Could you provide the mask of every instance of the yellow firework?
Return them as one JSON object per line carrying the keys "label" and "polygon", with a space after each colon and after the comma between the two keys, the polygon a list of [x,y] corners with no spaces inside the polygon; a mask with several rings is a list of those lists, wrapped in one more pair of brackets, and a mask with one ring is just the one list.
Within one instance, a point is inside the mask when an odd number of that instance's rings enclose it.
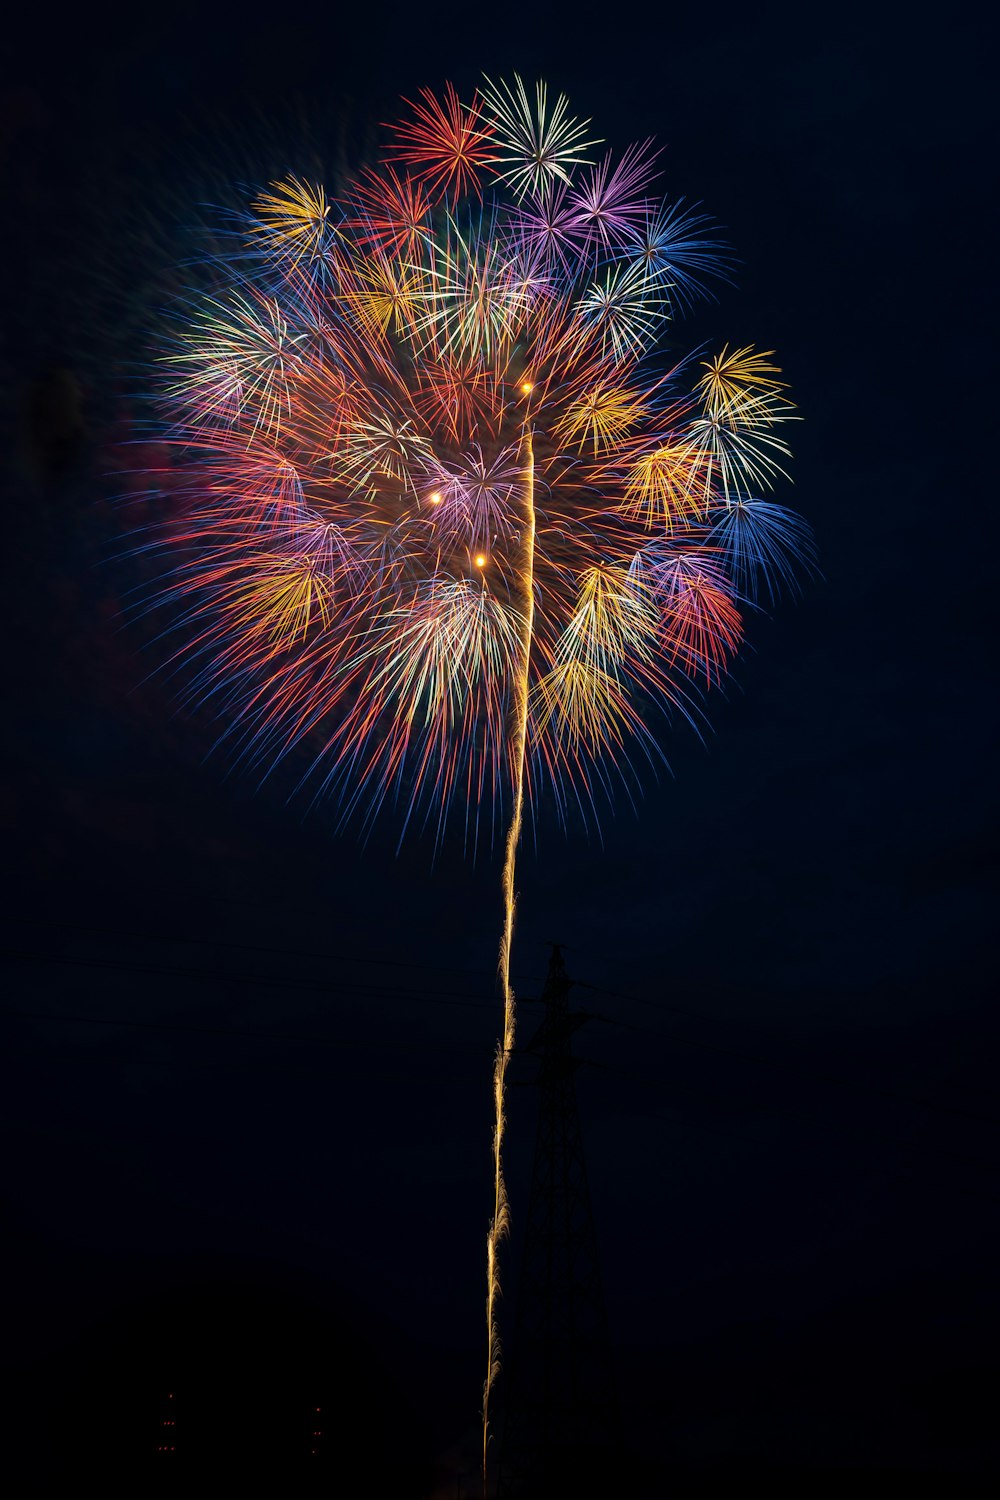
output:
{"label": "yellow firework", "polygon": [[711,490],[706,484],[704,466],[689,443],[681,441],[664,442],[636,459],[628,471],[622,502],[623,513],[638,518],[647,530],[659,530],[669,536],[678,528],[706,515],[711,498]]}
{"label": "yellow firework", "polygon": [[583,392],[579,398],[568,405],[553,430],[557,437],[581,449],[591,446],[595,455],[613,446],[641,421],[647,410],[647,404],[639,394],[625,387],[598,383]]}
{"label": "yellow firework", "polygon": [[261,193],[250,207],[254,217],[251,227],[265,251],[287,258],[294,267],[303,261],[310,263],[322,260],[328,251],[334,234],[330,219],[330,205],[323,188],[292,177],[271,184],[268,191]]}
{"label": "yellow firework", "polygon": [[264,562],[258,574],[249,580],[237,605],[246,625],[266,633],[276,648],[288,647],[305,638],[311,627],[329,624],[333,601],[333,585],[327,570],[317,563],[317,559],[304,556],[290,559],[281,566],[276,566],[271,558]]}
{"label": "yellow firework", "polygon": [[746,407],[748,399],[778,392],[787,388],[784,383],[774,378],[781,373],[780,367],[769,363],[774,351],[757,352],[749,346],[730,352],[725,345],[721,352],[701,366],[706,372],[697,385],[709,414],[716,417]]}

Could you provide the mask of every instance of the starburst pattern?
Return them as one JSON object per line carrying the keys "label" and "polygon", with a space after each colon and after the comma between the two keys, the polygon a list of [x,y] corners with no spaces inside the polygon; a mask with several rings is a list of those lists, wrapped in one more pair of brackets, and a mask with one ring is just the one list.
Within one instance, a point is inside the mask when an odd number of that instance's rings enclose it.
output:
{"label": "starburst pattern", "polygon": [[482,104],[476,97],[468,107],[462,104],[453,86],[447,83],[441,100],[429,89],[421,89],[418,101],[410,103],[411,116],[389,127],[396,141],[393,151],[394,158],[406,163],[434,197],[449,192],[458,197],[478,190],[481,170],[493,160],[493,144],[489,133],[480,126]]}
{"label": "starburst pattern", "polygon": [[588,159],[584,153],[597,142],[585,138],[589,122],[578,122],[568,114],[569,100],[561,93],[550,107],[547,85],[539,80],[533,102],[522,79],[515,73],[512,85],[502,80],[496,83],[487,79],[484,99],[486,116],[491,126],[496,145],[497,174],[518,198],[543,195],[558,181],[570,185],[572,170]]}
{"label": "starburst pattern", "polygon": [[286,181],[272,183],[269,190],[261,193],[251,206],[250,232],[255,235],[266,252],[279,257],[294,268],[304,261],[315,275],[319,271],[332,247],[335,231],[330,219],[331,206],[322,185],[313,185],[290,176]]}
{"label": "starburst pattern", "polygon": [[578,235],[584,246],[592,247],[599,253],[618,252],[631,244],[641,243],[641,229],[651,207],[643,194],[655,177],[654,159],[647,144],[628,148],[620,162],[613,167],[610,153],[583,175],[570,194],[569,201]]}
{"label": "starburst pattern", "polygon": [[672,300],[679,310],[685,310],[706,293],[706,277],[717,277],[728,280],[731,257],[724,243],[711,230],[711,219],[680,202],[671,204],[653,201],[647,205],[632,255],[645,271],[670,289]]}

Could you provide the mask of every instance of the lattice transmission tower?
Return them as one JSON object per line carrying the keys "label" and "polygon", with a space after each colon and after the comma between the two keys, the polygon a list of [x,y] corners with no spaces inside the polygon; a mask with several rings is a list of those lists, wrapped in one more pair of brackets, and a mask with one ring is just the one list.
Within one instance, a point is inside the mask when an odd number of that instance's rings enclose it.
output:
{"label": "lattice transmission tower", "polygon": [[545,1014],[525,1051],[537,1057],[538,1121],[515,1323],[510,1349],[498,1488],[502,1498],[611,1496],[623,1456],[621,1414],[616,1391],[576,1098],[572,1037],[589,1016],[569,1008],[570,981],[558,945],[553,946],[542,1002]]}

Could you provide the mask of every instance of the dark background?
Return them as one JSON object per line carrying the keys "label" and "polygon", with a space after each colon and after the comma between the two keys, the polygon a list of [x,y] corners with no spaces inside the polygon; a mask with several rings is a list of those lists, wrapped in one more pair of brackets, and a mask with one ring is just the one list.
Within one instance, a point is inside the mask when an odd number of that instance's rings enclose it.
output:
{"label": "dark background", "polygon": [[[480,74],[544,76],[616,147],[650,135],[665,143],[665,191],[705,203],[742,259],[737,282],[691,321],[690,338],[775,347],[805,421],[794,430],[794,503],[816,529],[824,577],[755,625],[705,744],[679,731],[666,746],[674,773],[592,832],[563,835],[546,809],[522,857],[514,977],[523,995],[538,994],[551,940],[563,941],[579,1004],[599,1015],[581,1033],[578,1092],[627,1432],[656,1493],[768,1480],[774,1493],[969,1493],[997,1469],[999,1112],[991,937],[996,780],[987,667],[995,614],[990,417],[992,241],[986,111],[990,41],[953,7],[576,6],[474,10],[428,7],[143,8],[18,16],[2,87],[6,561],[4,573],[5,1064],[6,1358],[17,1378],[5,1458],[41,1490],[72,1473],[147,1492],[166,1394],[174,1391],[179,1450],[243,1487],[307,1446],[315,1406],[330,1414],[325,1461],[358,1493],[473,1493],[481,1373],[499,858],[414,841],[396,855],[390,819],[364,847],[273,785],[260,791],[211,754],[210,725],[178,716],[142,635],[120,621],[128,571],[111,561],[123,516],[111,502],[153,324],[201,202],[222,200],[230,183],[357,158],[402,95],[450,78],[467,94]],[[515,1227],[504,1279],[512,1303],[533,1130],[531,1090],[512,1088],[509,1172]]]}

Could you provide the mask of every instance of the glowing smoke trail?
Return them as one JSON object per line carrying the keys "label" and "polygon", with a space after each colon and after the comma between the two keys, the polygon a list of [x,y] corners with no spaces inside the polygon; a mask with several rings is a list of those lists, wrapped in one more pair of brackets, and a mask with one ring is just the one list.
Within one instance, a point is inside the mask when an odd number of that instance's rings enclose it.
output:
{"label": "glowing smoke trail", "polygon": [[504,906],[504,924],[499,953],[499,970],[503,999],[503,1030],[496,1052],[493,1081],[495,1118],[493,1135],[494,1209],[487,1240],[487,1366],[483,1402],[483,1482],[486,1489],[489,1433],[489,1404],[492,1386],[500,1370],[500,1347],[496,1316],[496,1301],[500,1291],[498,1247],[509,1231],[509,1210],[502,1168],[502,1146],[505,1127],[505,1076],[515,1037],[516,1016],[514,995],[510,982],[510,959],[516,903],[515,881],[516,855],[522,829],[529,690],[529,669],[534,613],[534,554],[535,532],[534,491],[534,458],[530,428],[525,433],[522,450],[525,462],[523,550],[521,564],[523,599],[520,671],[517,678],[512,743],[514,794],[512,814],[506,841],[502,883]]}

